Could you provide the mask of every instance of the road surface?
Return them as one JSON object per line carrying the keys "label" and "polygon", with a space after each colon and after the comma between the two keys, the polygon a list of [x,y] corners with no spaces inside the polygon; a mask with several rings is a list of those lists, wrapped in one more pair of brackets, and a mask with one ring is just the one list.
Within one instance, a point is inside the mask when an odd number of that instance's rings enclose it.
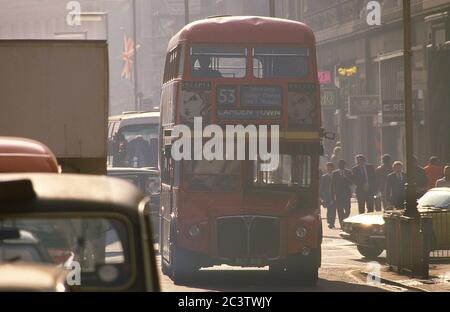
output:
{"label": "road surface", "polygon": [[[224,265],[201,270],[189,285],[174,285],[171,279],[161,273],[160,255],[157,256],[162,291],[172,292],[231,291],[320,291],[356,291],[374,292],[385,291],[407,291],[407,289],[381,284],[367,282],[367,277],[361,274],[361,270],[365,269],[370,265],[370,261],[362,257],[357,250],[355,245],[339,237],[340,228],[328,229],[325,218],[323,221],[324,235],[322,249],[322,266],[319,272],[319,281],[316,287],[305,287],[293,285],[285,280],[274,280],[273,276],[269,275],[268,268],[258,269],[238,268]],[[385,260],[385,252],[377,260],[383,264]],[[353,215],[358,210],[354,202],[352,206]],[[322,217],[326,216],[326,210],[322,209]]]}

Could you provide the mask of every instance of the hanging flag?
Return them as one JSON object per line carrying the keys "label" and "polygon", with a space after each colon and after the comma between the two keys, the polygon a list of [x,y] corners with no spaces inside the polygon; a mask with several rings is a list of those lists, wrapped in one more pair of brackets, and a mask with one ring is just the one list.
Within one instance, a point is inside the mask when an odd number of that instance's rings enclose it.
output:
{"label": "hanging flag", "polygon": [[127,80],[131,80],[132,70],[132,66],[134,62],[133,59],[135,53],[134,42],[131,38],[127,38],[127,34],[124,34],[123,48],[122,57],[123,63],[124,61],[121,77],[127,79]]}

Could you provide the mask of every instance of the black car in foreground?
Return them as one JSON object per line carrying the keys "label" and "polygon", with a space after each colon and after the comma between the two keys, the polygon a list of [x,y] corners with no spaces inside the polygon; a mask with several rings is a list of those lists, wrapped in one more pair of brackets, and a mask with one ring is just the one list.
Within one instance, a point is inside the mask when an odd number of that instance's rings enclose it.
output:
{"label": "black car in foreground", "polygon": [[[0,259],[0,263],[14,263],[18,261],[35,264],[44,262],[56,267],[69,260],[74,266],[68,269],[80,277],[81,283],[70,285],[70,291],[159,291],[159,284],[151,230],[148,200],[135,186],[120,179],[102,176],[48,173],[25,173],[21,174],[0,174],[0,242],[1,252],[7,252],[6,257]],[[36,250],[44,251],[38,256]]]}

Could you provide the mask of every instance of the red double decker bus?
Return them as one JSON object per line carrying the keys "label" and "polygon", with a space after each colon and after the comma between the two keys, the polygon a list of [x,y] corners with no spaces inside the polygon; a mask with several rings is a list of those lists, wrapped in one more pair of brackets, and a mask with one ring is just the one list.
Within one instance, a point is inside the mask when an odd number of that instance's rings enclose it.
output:
{"label": "red double decker bus", "polygon": [[[310,28],[300,22],[264,17],[214,17],[188,24],[169,41],[162,91],[160,143],[161,196],[160,219],[160,246],[163,273],[168,275],[177,283],[191,276],[199,268],[222,264],[238,266],[269,267],[272,272],[296,277],[299,282],[313,284],[317,281],[321,258],[322,231],[318,195],[319,173],[319,157],[323,152],[321,141],[320,99],[316,60],[315,37]],[[217,125],[222,128],[231,125],[279,127],[279,162],[275,170],[261,171],[262,159],[249,157],[249,137],[243,141],[246,148],[246,158],[237,160],[175,159],[172,154],[174,144],[179,137],[173,131],[181,124],[193,129],[194,118],[200,118],[204,126]],[[193,137],[200,135],[194,131]]]}

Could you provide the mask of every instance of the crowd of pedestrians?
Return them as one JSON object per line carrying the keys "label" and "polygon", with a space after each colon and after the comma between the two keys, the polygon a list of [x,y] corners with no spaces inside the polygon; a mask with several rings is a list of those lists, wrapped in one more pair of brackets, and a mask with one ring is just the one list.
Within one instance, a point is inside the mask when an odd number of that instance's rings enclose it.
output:
{"label": "crowd of pedestrians", "polygon": [[[335,222],[337,217],[341,227],[343,220],[350,215],[352,197],[354,196],[358,205],[358,213],[362,213],[386,210],[396,208],[400,209],[404,207],[406,196],[405,186],[407,178],[403,162],[399,160],[393,161],[389,154],[382,155],[380,166],[376,167],[368,163],[366,157],[362,154],[355,156],[355,164],[351,169],[347,167],[346,162],[342,159],[336,160],[337,157],[342,158],[342,150],[340,145],[333,150],[333,156],[325,165],[325,171],[321,177],[320,184],[320,198],[323,207],[327,209],[327,220],[329,229],[335,228]],[[427,190],[436,187],[450,187],[450,166],[442,166],[437,156],[432,156],[424,168],[419,166],[415,157],[413,159],[414,163],[417,198],[421,197]]]}

